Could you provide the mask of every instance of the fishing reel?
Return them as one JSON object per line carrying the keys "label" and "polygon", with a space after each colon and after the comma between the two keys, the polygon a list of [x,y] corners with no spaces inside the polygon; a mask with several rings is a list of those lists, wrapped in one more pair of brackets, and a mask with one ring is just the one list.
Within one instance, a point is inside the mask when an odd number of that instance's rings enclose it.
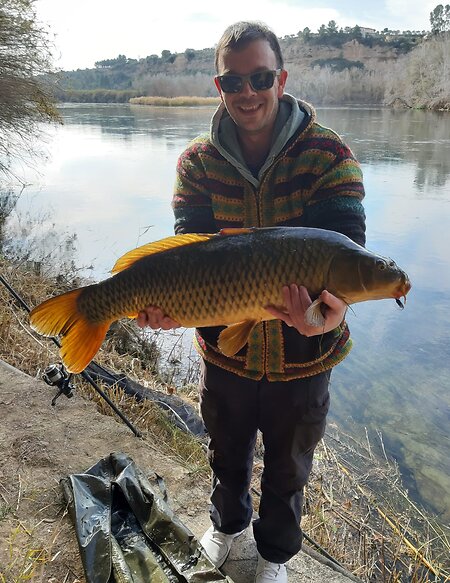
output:
{"label": "fishing reel", "polygon": [[68,398],[72,398],[74,387],[70,382],[71,377],[72,375],[68,373],[62,364],[50,364],[45,370],[42,375],[44,382],[50,386],[54,386],[58,387],[58,391],[52,400],[50,405],[55,406],[57,399],[63,394]]}

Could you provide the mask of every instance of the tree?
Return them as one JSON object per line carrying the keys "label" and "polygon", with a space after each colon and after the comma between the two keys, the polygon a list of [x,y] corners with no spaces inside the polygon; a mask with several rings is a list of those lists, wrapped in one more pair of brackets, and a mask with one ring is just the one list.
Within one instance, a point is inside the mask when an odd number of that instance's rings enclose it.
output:
{"label": "tree", "polygon": [[298,36],[303,36],[303,38],[306,42],[310,39],[311,35],[311,31],[309,27],[305,27],[302,32],[301,34],[299,31]]}
{"label": "tree", "polygon": [[352,38],[357,39],[355,40],[360,40],[362,39],[362,35],[361,28],[357,25],[354,26],[356,27],[351,28],[351,32]]}
{"label": "tree", "polygon": [[146,57],[145,59],[145,63],[149,66],[151,67],[157,65],[159,61],[159,59],[158,55],[154,54],[151,55]]}
{"label": "tree", "polygon": [[187,48],[185,51],[185,57],[188,62],[192,61],[195,57],[196,55],[196,51],[193,49]]}
{"label": "tree", "polygon": [[331,35],[339,33],[338,32],[338,28],[336,23],[334,20],[330,20],[327,26],[327,33]]}
{"label": "tree", "polygon": [[324,39],[325,38],[327,34],[327,30],[324,24],[322,24],[318,30],[318,35],[320,39]]}
{"label": "tree", "polygon": [[438,34],[448,32],[450,31],[450,4],[445,5],[445,8],[442,4],[438,4],[430,14],[430,18],[431,30],[433,34]]}
{"label": "tree", "polygon": [[163,62],[173,63],[176,58],[176,54],[172,54],[170,50],[162,50],[161,55]]}
{"label": "tree", "polygon": [[38,23],[34,7],[35,0],[0,0],[0,174],[11,177],[10,162],[17,157],[23,159],[37,154],[35,139],[42,135],[41,123],[59,120],[49,82],[45,82],[43,76],[52,72],[51,57],[51,44],[46,30]]}

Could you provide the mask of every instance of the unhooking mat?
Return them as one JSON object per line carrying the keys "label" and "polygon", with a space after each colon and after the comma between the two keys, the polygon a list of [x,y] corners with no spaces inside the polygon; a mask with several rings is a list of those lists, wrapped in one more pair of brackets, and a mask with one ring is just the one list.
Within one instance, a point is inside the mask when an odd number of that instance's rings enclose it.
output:
{"label": "unhooking mat", "polygon": [[130,457],[122,453],[114,453],[102,459],[84,473],[71,475],[60,481],[74,523],[87,583],[200,583],[213,582],[232,583],[231,579],[225,576],[212,564],[191,532],[174,514],[162,496],[156,490]]}

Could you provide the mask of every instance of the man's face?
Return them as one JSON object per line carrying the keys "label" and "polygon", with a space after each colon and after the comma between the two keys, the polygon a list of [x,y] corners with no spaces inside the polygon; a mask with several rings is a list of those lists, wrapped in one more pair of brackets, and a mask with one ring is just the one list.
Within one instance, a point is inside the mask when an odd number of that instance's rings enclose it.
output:
{"label": "man's face", "polygon": [[[224,93],[220,88],[216,79],[216,85],[227,110],[238,127],[241,134],[253,135],[272,131],[278,109],[278,100],[283,94],[287,76],[286,71],[282,71],[280,76],[276,77],[272,88],[261,91],[255,91],[246,81],[240,93]],[[257,40],[249,44],[241,50],[228,50],[220,55],[218,63],[219,68],[218,75],[230,74],[247,75],[266,70],[277,70],[276,55],[266,40]]]}

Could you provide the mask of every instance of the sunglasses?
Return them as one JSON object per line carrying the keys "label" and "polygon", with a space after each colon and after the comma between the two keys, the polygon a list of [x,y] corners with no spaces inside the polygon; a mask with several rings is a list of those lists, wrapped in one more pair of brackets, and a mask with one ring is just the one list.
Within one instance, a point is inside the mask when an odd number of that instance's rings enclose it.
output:
{"label": "sunglasses", "polygon": [[282,69],[278,69],[276,70],[266,70],[247,75],[226,74],[215,77],[221,89],[224,93],[238,93],[242,91],[245,82],[248,82],[254,91],[263,91],[272,88],[276,77],[280,75]]}

